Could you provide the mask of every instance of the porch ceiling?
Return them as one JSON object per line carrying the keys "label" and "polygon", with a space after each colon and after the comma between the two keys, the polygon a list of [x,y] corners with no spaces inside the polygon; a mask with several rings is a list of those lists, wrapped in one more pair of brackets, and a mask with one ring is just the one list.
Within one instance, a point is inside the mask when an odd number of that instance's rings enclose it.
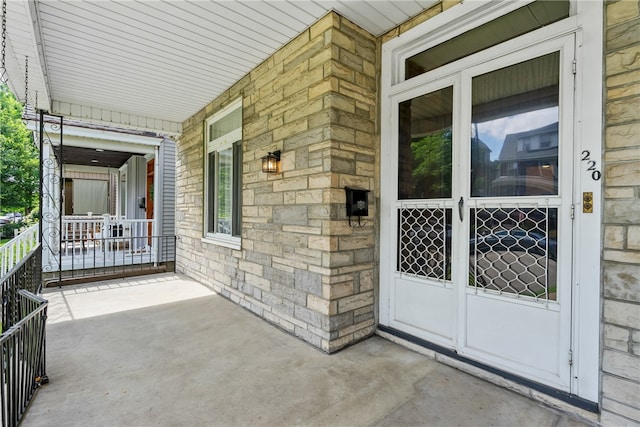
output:
{"label": "porch ceiling", "polygon": [[[100,167],[108,167],[117,169],[124,165],[130,157],[140,153],[135,153],[119,151],[105,150],[100,151],[93,148],[87,148],[71,146],[64,146],[62,152],[63,165],[74,165]],[[55,144],[54,149],[59,156],[60,146]]]}
{"label": "porch ceiling", "polygon": [[28,95],[30,104],[35,105],[36,92],[38,107],[64,116],[174,134],[179,134],[181,123],[223,92],[271,54],[332,9],[378,36],[434,4],[438,0],[364,1],[360,0],[204,1],[191,0],[175,1],[99,1],[85,0],[31,1],[7,1],[7,67],[10,89],[22,100],[25,96],[25,59],[28,55]]}

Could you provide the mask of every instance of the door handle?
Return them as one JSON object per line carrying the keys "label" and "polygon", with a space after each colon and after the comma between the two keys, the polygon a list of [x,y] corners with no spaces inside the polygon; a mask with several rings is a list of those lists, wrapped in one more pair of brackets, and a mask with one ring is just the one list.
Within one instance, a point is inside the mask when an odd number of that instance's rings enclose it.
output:
{"label": "door handle", "polygon": [[460,199],[458,203],[458,208],[460,221],[463,221],[463,216],[464,202],[463,197],[460,197]]}

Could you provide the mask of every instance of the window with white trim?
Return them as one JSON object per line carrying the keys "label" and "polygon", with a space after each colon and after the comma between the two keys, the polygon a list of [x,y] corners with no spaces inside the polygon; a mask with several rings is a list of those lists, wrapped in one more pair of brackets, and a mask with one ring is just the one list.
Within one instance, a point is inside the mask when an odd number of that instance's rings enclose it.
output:
{"label": "window with white trim", "polygon": [[206,120],[205,125],[205,207],[204,212],[205,238],[213,240],[221,244],[239,247],[241,232],[241,186],[242,164],[242,101],[239,99]]}

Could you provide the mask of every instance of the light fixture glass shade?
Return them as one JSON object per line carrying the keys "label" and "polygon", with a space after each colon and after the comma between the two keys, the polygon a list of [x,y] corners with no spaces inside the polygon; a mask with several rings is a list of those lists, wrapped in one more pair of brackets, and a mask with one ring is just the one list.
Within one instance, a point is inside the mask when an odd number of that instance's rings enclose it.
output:
{"label": "light fixture glass shade", "polygon": [[278,164],[280,160],[280,150],[274,152],[270,152],[265,156],[262,157],[262,171],[266,173],[278,173]]}

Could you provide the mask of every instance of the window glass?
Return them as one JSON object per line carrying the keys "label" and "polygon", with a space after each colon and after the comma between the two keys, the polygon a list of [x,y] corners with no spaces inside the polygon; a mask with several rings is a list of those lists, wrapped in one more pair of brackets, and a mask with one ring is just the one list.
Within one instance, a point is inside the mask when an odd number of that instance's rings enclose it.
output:
{"label": "window glass", "polygon": [[241,199],[242,154],[241,127],[242,109],[239,101],[236,108],[230,107],[207,120],[205,144],[207,154],[205,167],[206,181],[205,228],[209,237],[218,238],[230,242],[225,236],[239,238],[241,225]]}
{"label": "window glass", "polygon": [[453,87],[448,87],[399,103],[399,144],[398,195],[399,199],[423,199],[446,198],[451,197],[452,185],[452,130]]}
{"label": "window glass", "polygon": [[541,0],[529,4],[494,20],[408,58],[405,62],[405,78],[409,79],[455,61],[462,58],[555,22],[565,18],[569,16],[569,0]]}
{"label": "window glass", "polygon": [[558,195],[558,189],[559,61],[559,52],[547,55],[472,78],[472,87],[471,194],[476,197]]}
{"label": "window glass", "polygon": [[222,118],[210,124],[209,129],[209,136],[210,140],[214,140],[231,132],[241,127],[242,113],[242,109],[236,109],[231,112]]}
{"label": "window glass", "polygon": [[233,193],[232,188],[233,176],[232,147],[218,152],[217,173],[217,186],[216,190],[217,196],[217,232],[232,235],[232,195]]}

